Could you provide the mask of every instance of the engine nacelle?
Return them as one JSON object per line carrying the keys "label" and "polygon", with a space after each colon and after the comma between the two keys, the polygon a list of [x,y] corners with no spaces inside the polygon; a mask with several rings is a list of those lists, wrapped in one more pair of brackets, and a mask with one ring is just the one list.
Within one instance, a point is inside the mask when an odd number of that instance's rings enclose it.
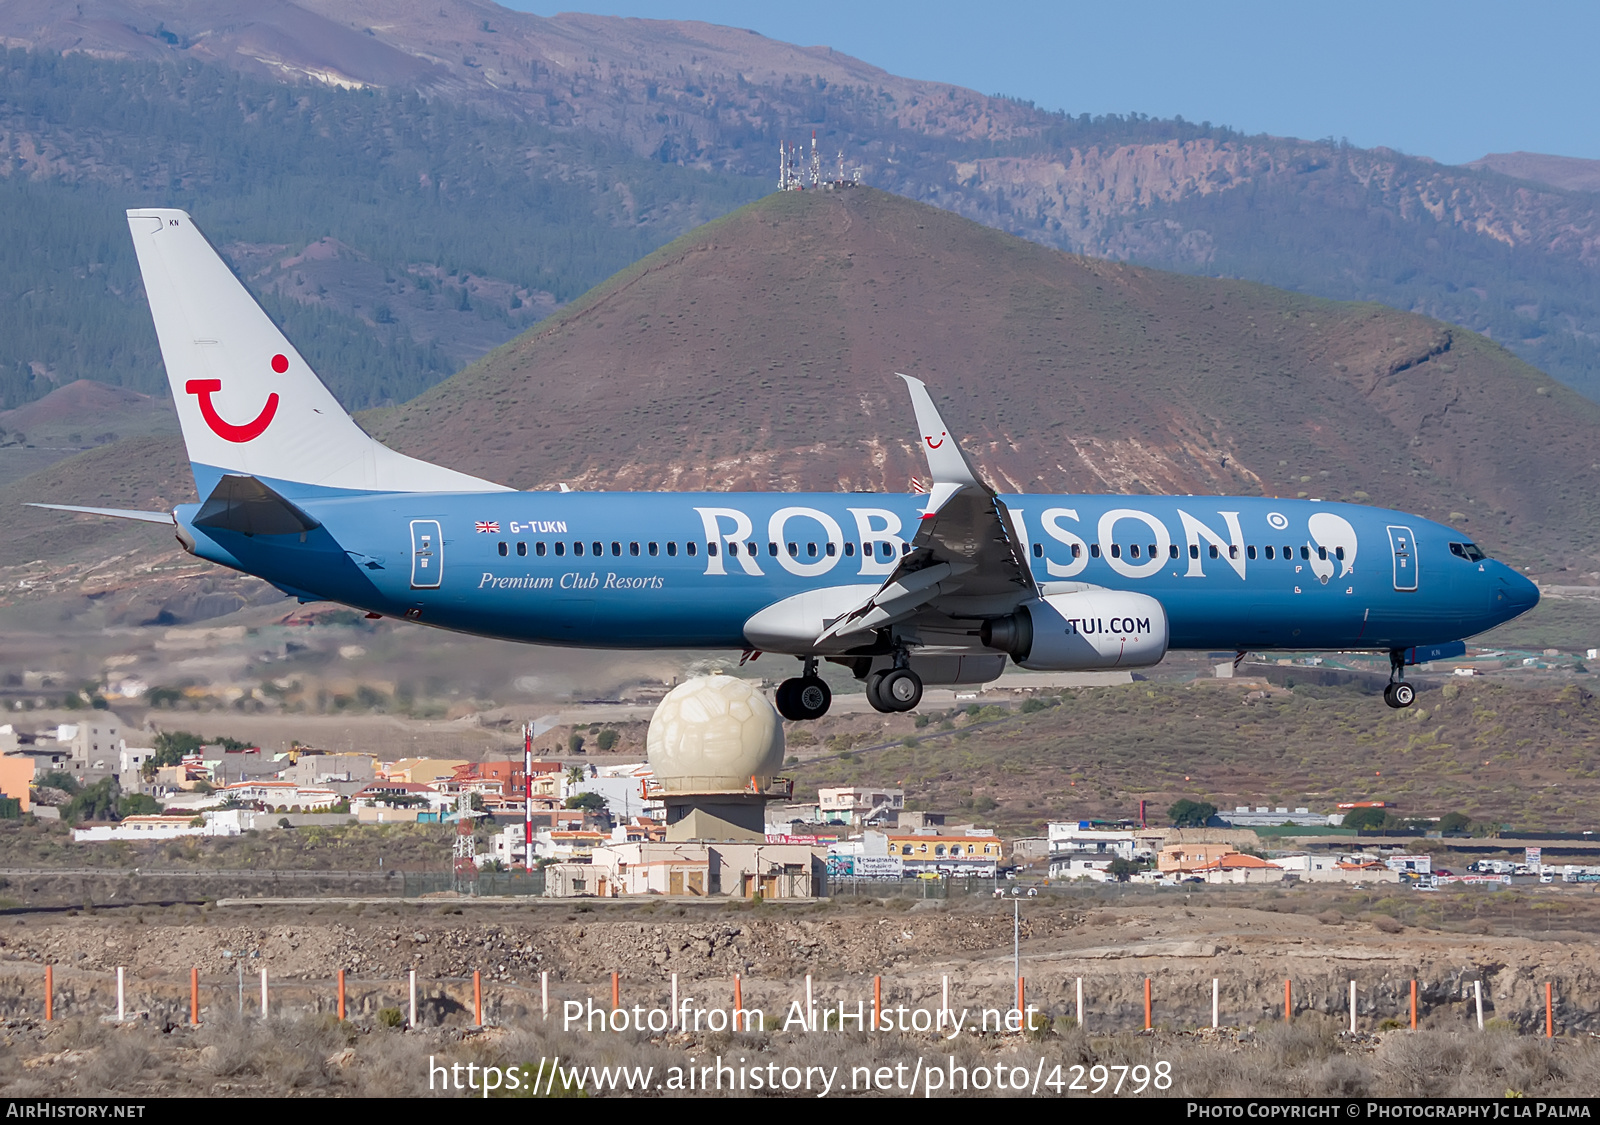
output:
{"label": "engine nacelle", "polygon": [[1047,595],[1024,604],[1007,617],[984,622],[980,636],[985,646],[1007,652],[1021,666],[1035,671],[1072,671],[1153,666],[1163,658],[1169,642],[1169,626],[1163,606],[1154,598],[1144,594],[1107,590],[1087,590],[1070,593]]}

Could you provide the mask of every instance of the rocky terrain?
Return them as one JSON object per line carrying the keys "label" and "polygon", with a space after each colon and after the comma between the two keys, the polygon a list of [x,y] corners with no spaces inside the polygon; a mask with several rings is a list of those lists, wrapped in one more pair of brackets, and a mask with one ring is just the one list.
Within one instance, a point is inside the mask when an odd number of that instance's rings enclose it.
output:
{"label": "rocky terrain", "polygon": [[[0,1012],[5,1018],[0,1087],[9,1097],[53,1092],[427,1092],[423,1056],[536,1066],[539,1056],[559,1053],[570,1062],[669,1066],[730,1051],[800,1065],[947,1054],[966,1063],[1173,1061],[1176,1094],[1579,1093],[1592,1091],[1600,1055],[1584,1034],[1600,1027],[1600,986],[1586,930],[1492,936],[1402,925],[1382,900],[1352,892],[1296,891],[1274,899],[1238,889],[1138,894],[1106,888],[1024,900],[1019,919],[1026,998],[1050,1018],[1050,1029],[1028,1035],[808,1034],[777,1029],[811,973],[815,1004],[870,1002],[874,976],[881,978],[884,1009],[938,1008],[947,976],[953,1007],[1005,1009],[1013,999],[1010,904],[990,900],[829,902],[812,906],[545,902],[522,906],[447,901],[98,911],[72,918],[14,914],[0,921]],[[610,1008],[610,973],[619,973],[623,1006],[667,1006],[673,973],[682,995],[708,1007],[730,1007],[737,974],[743,1004],[773,1022],[763,1034],[617,1034],[562,1031],[540,1017],[540,974],[549,972],[554,1009],[569,998]],[[132,1028],[107,1028],[117,965],[127,966]],[[407,973],[418,972],[419,1030],[388,1029],[406,1007]],[[187,1029],[189,968],[200,970],[203,1027]],[[474,1030],[471,972],[481,972],[488,1031]],[[1553,982],[1556,1042],[1542,1042],[1544,981]],[[43,964],[54,965],[55,1022],[42,1022]],[[1475,1032],[1472,982],[1482,982],[1488,1033]],[[1154,1035],[1141,1035],[1144,980],[1152,980]],[[1392,1030],[1409,1023],[1410,980],[1418,980],[1420,1033]],[[1346,1035],[1348,982],[1358,986],[1358,1036]],[[259,1021],[258,971],[269,971],[271,1019]],[[1211,978],[1219,979],[1222,1032],[1210,1032]],[[334,977],[346,971],[347,1021],[337,1022]],[[1075,984],[1084,978],[1085,1025],[1076,1027]],[[1292,981],[1292,1023],[1283,1027],[1283,980]]]}

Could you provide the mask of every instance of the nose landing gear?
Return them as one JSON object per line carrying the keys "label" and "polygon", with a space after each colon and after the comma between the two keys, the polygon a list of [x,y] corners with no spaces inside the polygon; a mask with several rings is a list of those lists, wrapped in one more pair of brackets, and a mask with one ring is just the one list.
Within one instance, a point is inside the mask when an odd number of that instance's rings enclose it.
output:
{"label": "nose landing gear", "polygon": [[1385,702],[1390,708],[1401,709],[1411,706],[1415,699],[1415,688],[1404,680],[1404,650],[1397,650],[1390,651],[1391,667],[1390,681],[1382,693]]}
{"label": "nose landing gear", "polygon": [[793,721],[815,720],[825,715],[831,706],[831,690],[817,673],[817,659],[805,658],[803,676],[785,680],[778,686],[775,702],[777,710],[786,719]]}

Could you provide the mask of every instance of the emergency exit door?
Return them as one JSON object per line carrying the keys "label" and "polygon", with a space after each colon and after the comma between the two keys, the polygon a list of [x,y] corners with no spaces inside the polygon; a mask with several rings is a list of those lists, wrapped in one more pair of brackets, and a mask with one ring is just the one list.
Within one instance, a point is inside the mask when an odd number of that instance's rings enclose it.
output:
{"label": "emergency exit door", "polygon": [[1418,587],[1418,580],[1416,554],[1413,532],[1409,527],[1391,525],[1387,529],[1391,545],[1393,560],[1393,584],[1396,591],[1415,591]]}
{"label": "emergency exit door", "polygon": [[412,520],[410,524],[412,547],[411,589],[433,589],[441,586],[442,566],[442,534],[440,524],[437,520]]}

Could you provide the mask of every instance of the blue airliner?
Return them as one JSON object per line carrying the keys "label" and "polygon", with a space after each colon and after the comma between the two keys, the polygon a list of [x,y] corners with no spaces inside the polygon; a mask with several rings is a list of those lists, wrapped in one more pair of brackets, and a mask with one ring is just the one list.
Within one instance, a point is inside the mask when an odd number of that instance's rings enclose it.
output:
{"label": "blue airliner", "polygon": [[1251,497],[998,494],[978,477],[920,381],[905,376],[929,469],[927,494],[522,492],[398,454],[365,435],[249,295],[184,211],[132,210],[127,215],[201,502],[158,513],[45,504],[40,506],[172,525],[189,553],[265,580],[302,601],[326,600],[435,627],[529,643],[599,648],[692,647],[789,654],[802,660],[802,674],[780,684],[775,702],[787,719],[814,719],[828,712],[831,692],[816,670],[823,658],[850,668],[880,712],[908,711],[918,705],[924,685],[989,682],[1011,661],[1032,670],[1122,669],[1155,665],[1168,650],[1380,650],[1392,660],[1386,703],[1405,708],[1415,699],[1406,665],[1463,653],[1462,639],[1507,621],[1537,604],[1537,587],[1449,527],[1412,515],[1357,505]]}

